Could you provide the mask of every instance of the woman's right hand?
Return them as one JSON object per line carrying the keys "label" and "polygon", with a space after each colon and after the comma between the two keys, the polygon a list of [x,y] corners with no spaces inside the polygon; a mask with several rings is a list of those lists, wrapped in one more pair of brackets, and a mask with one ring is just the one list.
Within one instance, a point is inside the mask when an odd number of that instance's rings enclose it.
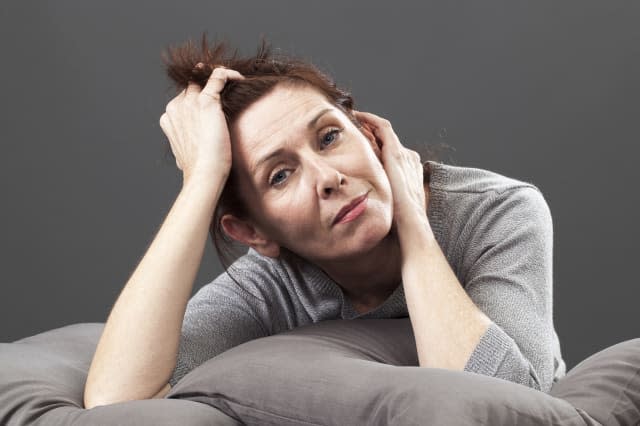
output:
{"label": "woman's right hand", "polygon": [[[226,179],[231,169],[231,149],[229,132],[220,101],[220,94],[228,79],[245,79],[238,71],[225,68],[220,66],[215,68],[211,74],[204,88],[200,89],[199,85],[193,82],[167,104],[166,111],[160,118],[160,126],[170,142],[171,148],[176,160],[176,165],[183,173],[183,178],[185,182],[194,175],[203,173],[214,178]],[[200,68],[204,66],[200,63],[195,66]]]}

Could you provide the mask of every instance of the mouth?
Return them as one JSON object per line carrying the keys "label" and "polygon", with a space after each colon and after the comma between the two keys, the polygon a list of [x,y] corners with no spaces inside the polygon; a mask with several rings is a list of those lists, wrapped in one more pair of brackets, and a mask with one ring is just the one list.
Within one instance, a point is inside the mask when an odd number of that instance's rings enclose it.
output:
{"label": "mouth", "polygon": [[334,225],[340,222],[347,221],[351,220],[360,215],[366,206],[366,200],[368,195],[368,191],[360,196],[354,199],[346,205],[342,207],[338,213],[333,220],[332,225]]}

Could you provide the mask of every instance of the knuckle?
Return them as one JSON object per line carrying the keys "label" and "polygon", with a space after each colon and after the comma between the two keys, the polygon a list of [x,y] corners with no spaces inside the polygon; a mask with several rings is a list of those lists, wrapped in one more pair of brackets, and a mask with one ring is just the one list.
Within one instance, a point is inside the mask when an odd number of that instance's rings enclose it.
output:
{"label": "knuckle", "polygon": [[179,109],[175,100],[173,100],[169,102],[166,107],[166,111],[168,114],[172,114],[176,112]]}
{"label": "knuckle", "polygon": [[185,110],[186,111],[192,111],[196,105],[197,105],[195,101],[196,97],[189,97],[184,99],[184,100],[181,104],[181,109]]}
{"label": "knuckle", "polygon": [[400,161],[404,159],[404,155],[402,151],[398,150],[394,150],[391,154],[394,159],[398,161]]}
{"label": "knuckle", "polygon": [[208,92],[202,92],[198,98],[198,102],[200,106],[205,106],[211,103],[211,101],[218,102],[220,102],[221,99],[219,93],[215,92],[214,93]]}
{"label": "knuckle", "polygon": [[225,79],[226,78],[227,70],[224,68],[220,67],[216,67],[213,71],[212,73],[212,77],[217,78]]}

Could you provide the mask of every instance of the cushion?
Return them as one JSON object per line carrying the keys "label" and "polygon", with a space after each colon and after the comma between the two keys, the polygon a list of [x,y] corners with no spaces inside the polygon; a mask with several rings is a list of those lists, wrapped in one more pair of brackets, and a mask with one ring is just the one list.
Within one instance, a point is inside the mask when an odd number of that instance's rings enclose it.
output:
{"label": "cushion", "polygon": [[501,379],[468,372],[418,367],[416,348],[409,318],[386,319],[331,320],[296,328],[283,333],[247,342],[216,356],[190,372],[166,396],[170,399],[185,399],[210,405],[248,425],[479,425],[596,425],[586,411],[588,407],[576,409],[567,401],[521,385]]}
{"label": "cushion", "polygon": [[83,408],[83,393],[89,367],[104,325],[100,323],[82,323],[67,326],[22,339],[12,343],[0,343],[0,425],[14,426],[27,425],[65,426],[100,425],[152,425],[156,426],[183,425],[239,425],[236,421],[210,406],[192,401],[159,399],[131,401],[96,407],[88,410]]}
{"label": "cushion", "polygon": [[574,407],[587,411],[592,418],[604,425],[640,425],[640,337],[619,343],[600,351],[584,360],[569,371],[565,377],[554,385],[549,394],[570,402]]}
{"label": "cushion", "polygon": [[245,343],[220,354],[190,372],[162,399],[123,402],[87,410],[82,408],[82,398],[87,372],[103,327],[101,323],[74,324],[9,343],[0,343],[0,424],[5,425],[236,425],[240,424],[281,425],[374,425],[379,424],[486,425],[636,425],[640,420],[640,339],[628,340],[600,351],[577,365],[546,394],[505,380],[467,372],[419,367],[409,318],[396,319],[344,320],[326,321]]}

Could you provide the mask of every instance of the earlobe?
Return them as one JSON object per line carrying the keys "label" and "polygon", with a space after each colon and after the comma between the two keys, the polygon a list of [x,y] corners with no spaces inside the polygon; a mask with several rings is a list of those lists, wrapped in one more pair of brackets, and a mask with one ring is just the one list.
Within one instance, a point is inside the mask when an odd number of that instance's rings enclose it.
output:
{"label": "earlobe", "polygon": [[249,246],[265,256],[277,258],[280,253],[280,246],[275,242],[267,238],[250,223],[240,219],[230,214],[225,214],[221,219],[221,224],[224,231],[228,236],[242,244]]}

